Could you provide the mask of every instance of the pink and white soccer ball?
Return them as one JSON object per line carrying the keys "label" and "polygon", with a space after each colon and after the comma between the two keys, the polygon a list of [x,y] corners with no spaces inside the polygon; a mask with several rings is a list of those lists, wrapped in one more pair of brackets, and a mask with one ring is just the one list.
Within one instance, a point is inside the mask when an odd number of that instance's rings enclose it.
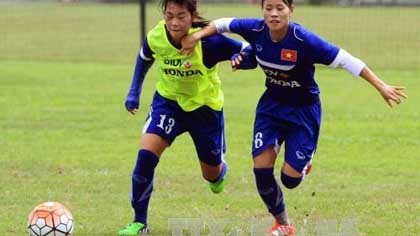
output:
{"label": "pink and white soccer ball", "polygon": [[29,220],[28,224],[29,232],[29,236],[72,236],[74,227],[73,224],[73,217],[70,211],[66,207],[61,204],[57,202],[45,202],[35,207],[29,215]]}

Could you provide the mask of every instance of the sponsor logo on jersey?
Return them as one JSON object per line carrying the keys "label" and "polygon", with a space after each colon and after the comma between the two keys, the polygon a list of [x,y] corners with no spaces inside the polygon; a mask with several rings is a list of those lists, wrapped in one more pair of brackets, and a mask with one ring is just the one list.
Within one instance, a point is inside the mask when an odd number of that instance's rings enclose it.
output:
{"label": "sponsor logo on jersey", "polygon": [[296,81],[294,80],[288,81],[283,80],[286,79],[287,79],[291,76],[287,74],[282,72],[276,71],[278,70],[263,69],[266,75],[266,78],[268,82],[274,84],[284,87],[289,87],[293,88],[300,87],[302,86]]}
{"label": "sponsor logo on jersey", "polygon": [[291,77],[288,74],[274,70],[267,69],[263,69],[266,75],[270,77],[278,78],[282,78],[285,79]]}
{"label": "sponsor logo on jersey", "polygon": [[203,73],[199,70],[189,70],[185,71],[176,69],[168,68],[166,68],[162,71],[167,75],[183,77],[187,77],[196,75],[200,75],[203,76]]}
{"label": "sponsor logo on jersey", "polygon": [[260,52],[264,49],[263,48],[260,44],[256,44],[256,49],[259,53]]}
{"label": "sponsor logo on jersey", "polygon": [[295,50],[286,49],[282,49],[281,52],[281,60],[285,61],[296,62],[297,60],[297,51]]}
{"label": "sponsor logo on jersey", "polygon": [[193,64],[189,61],[187,61],[184,63],[184,67],[187,69],[190,69],[192,65]]}
{"label": "sponsor logo on jersey", "polygon": [[271,77],[267,77],[268,82],[274,84],[284,87],[289,87],[294,88],[301,87],[301,85],[296,81],[287,81],[276,79]]}
{"label": "sponsor logo on jersey", "polygon": [[164,64],[167,65],[171,65],[177,67],[178,67],[182,66],[183,62],[183,60],[181,59],[164,59]]}
{"label": "sponsor logo on jersey", "polygon": [[183,67],[188,70],[189,69],[192,67],[192,63],[189,61],[188,60],[184,62],[182,59],[164,59],[164,64],[166,65],[170,65],[176,67],[180,67],[184,66]]}

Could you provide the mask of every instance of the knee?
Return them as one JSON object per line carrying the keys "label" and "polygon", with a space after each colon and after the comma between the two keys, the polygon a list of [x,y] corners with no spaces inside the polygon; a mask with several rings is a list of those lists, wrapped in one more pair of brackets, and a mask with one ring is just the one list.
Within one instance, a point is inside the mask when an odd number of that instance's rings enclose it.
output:
{"label": "knee", "polygon": [[281,171],[281,180],[284,186],[289,189],[293,189],[295,188],[302,182],[303,178],[302,176],[300,177],[291,177],[287,175]]}
{"label": "knee", "polygon": [[253,157],[254,167],[254,168],[258,169],[263,168],[273,168],[275,164],[276,158],[276,153],[274,149],[274,145],[272,145],[256,156]]}
{"label": "knee", "polygon": [[140,149],[138,153],[137,160],[133,173],[134,176],[141,175],[149,175],[153,174],[154,170],[157,165],[159,161],[159,158],[152,152],[144,149]]}

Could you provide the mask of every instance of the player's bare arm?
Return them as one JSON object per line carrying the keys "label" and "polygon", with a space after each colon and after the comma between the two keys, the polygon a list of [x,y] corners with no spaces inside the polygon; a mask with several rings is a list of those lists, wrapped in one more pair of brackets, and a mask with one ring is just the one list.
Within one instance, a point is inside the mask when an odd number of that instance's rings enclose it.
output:
{"label": "player's bare arm", "polygon": [[389,85],[387,84],[376,76],[368,67],[364,67],[360,74],[360,78],[361,77],[368,81],[371,85],[375,87],[382,96],[386,102],[391,108],[392,106],[392,102],[395,102],[396,104],[400,104],[402,100],[402,98],[407,98],[407,95],[402,91],[406,88],[405,87]]}
{"label": "player's bare arm", "polygon": [[179,54],[186,55],[190,54],[196,45],[199,40],[203,38],[214,34],[217,33],[217,29],[215,24],[212,21],[209,25],[201,30],[194,33],[190,35],[185,36],[181,41],[182,47]]}

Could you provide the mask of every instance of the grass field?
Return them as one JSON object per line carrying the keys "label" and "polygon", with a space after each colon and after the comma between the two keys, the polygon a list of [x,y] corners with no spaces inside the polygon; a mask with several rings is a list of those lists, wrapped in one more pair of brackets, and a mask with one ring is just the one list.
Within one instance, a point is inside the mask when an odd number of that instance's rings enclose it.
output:
{"label": "grass field", "polygon": [[[141,131],[157,78],[155,70],[151,69],[143,88],[140,113],[135,118],[125,111],[123,104],[129,84],[138,47],[137,7],[133,5],[72,5],[46,4],[18,5],[2,4],[0,11],[0,236],[26,236],[27,213],[38,203],[49,200],[60,201],[70,208],[75,218],[75,236],[113,236],[118,228],[133,219],[129,201],[131,176]],[[400,106],[389,109],[377,93],[366,82],[355,79],[343,71],[318,68],[317,79],[322,91],[323,109],[323,124],[313,172],[298,189],[284,192],[289,213],[298,229],[306,228],[297,235],[319,235],[316,227],[322,222],[356,220],[358,235],[381,236],[395,235],[414,236],[420,235],[420,92],[420,43],[420,8],[311,8],[297,6],[295,19],[335,43],[361,57],[387,82],[406,86],[409,99]],[[220,70],[226,99],[225,110],[228,151],[226,157],[230,168],[228,185],[225,194],[212,195],[206,183],[202,180],[192,142],[187,135],[181,136],[163,156],[157,171],[149,219],[153,235],[168,235],[168,218],[198,218],[207,223],[220,218],[230,221],[230,229],[244,227],[253,218],[268,217],[265,208],[256,191],[250,155],[252,128],[255,106],[263,89],[264,79],[260,70],[231,73],[226,63]],[[260,16],[258,6],[203,5],[202,14],[209,18],[228,16]],[[159,19],[158,7],[149,7],[149,27]],[[321,236],[336,235],[329,232]]]}

